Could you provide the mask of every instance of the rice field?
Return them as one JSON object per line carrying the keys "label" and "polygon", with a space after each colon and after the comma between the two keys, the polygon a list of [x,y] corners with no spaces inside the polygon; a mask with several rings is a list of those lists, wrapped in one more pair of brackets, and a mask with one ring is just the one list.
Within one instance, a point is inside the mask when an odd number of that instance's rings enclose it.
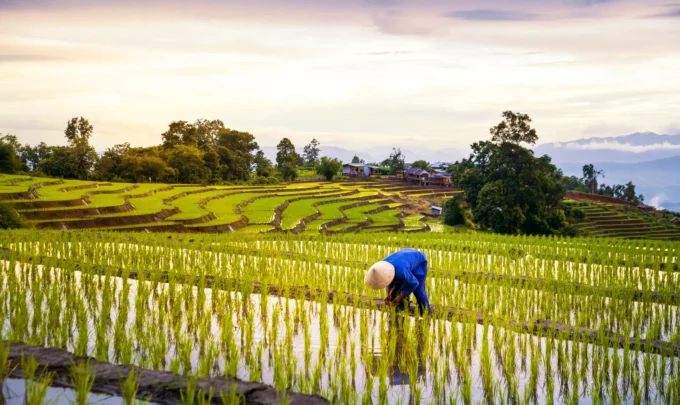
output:
{"label": "rice field", "polygon": [[[297,403],[292,394],[308,394],[332,404],[680,404],[680,310],[679,242],[616,239],[499,236],[480,233],[342,233],[336,234],[272,232],[274,225],[246,225],[240,233],[195,234],[88,231],[25,230],[0,232],[3,260],[0,269],[0,331],[4,343],[0,347],[0,377],[24,375],[32,403],[42,403],[53,380],[24,359],[18,364],[4,362],[13,342],[56,348],[116,365],[131,365],[144,370],[160,370],[186,376],[187,381],[220,380],[261,383],[274,387],[279,403]],[[403,246],[422,250],[428,258],[427,292],[433,307],[432,315],[396,311],[383,302],[384,292],[369,289],[362,280],[369,265]],[[204,391],[195,383],[180,390],[181,403],[249,403],[235,391]],[[89,399],[93,371],[81,363],[70,366],[75,399]],[[134,373],[125,380],[127,397],[154,402],[154,398],[136,397]],[[424,222],[406,215],[404,222]],[[354,210],[340,212],[354,218]]]}
{"label": "rice field", "polygon": [[[406,184],[397,185],[385,182],[311,182],[264,186],[219,186],[107,183],[72,180],[46,179],[4,175],[0,179],[0,201],[14,206],[30,228],[63,230],[86,229],[153,232],[163,231],[184,232],[237,232],[246,234],[260,232],[317,233],[321,232],[378,230],[425,231],[424,223],[418,223],[412,228],[400,220],[405,210],[415,210],[408,201],[419,201],[407,194],[413,191],[413,187]],[[427,206],[427,200],[422,200],[421,206]]]}

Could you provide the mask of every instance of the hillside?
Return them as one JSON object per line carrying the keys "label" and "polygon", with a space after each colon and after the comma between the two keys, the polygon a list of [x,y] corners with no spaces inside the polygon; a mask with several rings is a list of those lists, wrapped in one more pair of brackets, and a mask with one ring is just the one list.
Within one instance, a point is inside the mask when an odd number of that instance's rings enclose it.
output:
{"label": "hillside", "polygon": [[335,233],[357,231],[413,231],[430,230],[420,213],[433,202],[438,202],[460,192],[450,189],[418,187],[397,183],[366,181],[319,183],[299,183],[270,186],[219,186],[107,183],[3,175],[0,179],[0,201],[13,205],[31,227],[42,229],[102,229],[191,232],[288,232]]}
{"label": "hillside", "polygon": [[586,236],[607,237],[617,237],[629,239],[637,239],[680,240],[680,227],[670,223],[671,215],[664,215],[655,211],[648,213],[643,212],[633,205],[621,204],[583,200],[570,200],[565,200],[572,208],[583,211],[585,215],[584,221],[577,226]]}

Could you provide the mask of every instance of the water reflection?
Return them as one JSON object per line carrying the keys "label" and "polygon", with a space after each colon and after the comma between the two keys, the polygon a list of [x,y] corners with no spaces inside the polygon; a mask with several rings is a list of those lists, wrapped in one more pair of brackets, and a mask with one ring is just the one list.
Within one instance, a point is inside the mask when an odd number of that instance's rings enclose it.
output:
{"label": "water reflection", "polygon": [[[406,337],[407,323],[412,321],[410,317],[397,314],[392,314],[388,320],[388,334],[391,336],[396,335],[396,341],[395,350],[393,358],[389,359],[390,365],[388,369],[388,376],[390,385],[394,386],[407,385],[411,384],[411,378],[418,380],[424,378],[427,371],[422,357],[423,339],[420,322],[415,322],[416,345],[417,369],[417,375],[413,376],[409,375],[409,371],[402,359],[403,354],[407,349],[405,345],[407,341]],[[378,375],[378,366],[385,353],[373,353],[373,359],[372,376]]]}

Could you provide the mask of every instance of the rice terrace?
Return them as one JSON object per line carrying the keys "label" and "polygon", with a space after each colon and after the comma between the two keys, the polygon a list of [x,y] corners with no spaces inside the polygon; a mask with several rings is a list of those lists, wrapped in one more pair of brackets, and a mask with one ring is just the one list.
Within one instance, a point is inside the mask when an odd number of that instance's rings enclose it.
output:
{"label": "rice terrace", "polygon": [[[643,403],[676,404],[680,399],[680,356],[678,243],[670,241],[514,236],[455,231],[417,213],[407,213],[424,199],[455,196],[456,190],[426,189],[375,181],[346,181],[265,186],[198,186],[103,183],[4,175],[1,194],[34,228],[0,233],[3,258],[0,316],[5,319],[0,357],[3,377],[24,387],[28,402],[45,395],[47,387],[65,387],[75,400],[108,393],[129,403],[135,398],[156,403],[372,403],[381,404],[434,403],[591,403],[596,404]],[[362,279],[369,265],[400,247],[413,247],[427,253],[430,269],[427,289],[433,309],[431,317],[398,312],[386,305],[380,292],[367,288]]]}
{"label": "rice terrace", "polygon": [[196,0],[190,1],[0,0],[0,405],[680,405],[680,19],[680,3],[666,0],[342,0]]}

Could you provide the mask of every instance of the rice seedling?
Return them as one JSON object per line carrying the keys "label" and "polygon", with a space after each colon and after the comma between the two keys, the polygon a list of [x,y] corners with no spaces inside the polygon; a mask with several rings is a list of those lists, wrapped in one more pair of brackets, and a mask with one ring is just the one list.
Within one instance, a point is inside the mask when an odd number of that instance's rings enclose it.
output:
{"label": "rice seedling", "polygon": [[[0,234],[4,266],[0,267],[0,311],[4,339],[66,348],[75,353],[135,366],[181,373],[194,378],[223,375],[274,385],[286,399],[290,392],[316,393],[340,403],[572,403],[674,403],[678,397],[677,325],[680,318],[675,292],[680,290],[679,274],[657,265],[677,261],[678,243],[607,243],[597,240],[448,234],[394,234],[369,242],[360,235],[229,234],[192,236],[163,234],[27,232],[19,231]],[[432,317],[410,317],[384,310],[377,300],[384,292],[368,290],[362,283],[366,265],[405,245],[425,250],[430,264],[428,291],[434,310]],[[183,393],[186,403],[205,401],[206,396],[190,389]],[[218,393],[224,403],[236,403],[235,390]],[[132,404],[137,390],[133,373],[126,394]]]}

